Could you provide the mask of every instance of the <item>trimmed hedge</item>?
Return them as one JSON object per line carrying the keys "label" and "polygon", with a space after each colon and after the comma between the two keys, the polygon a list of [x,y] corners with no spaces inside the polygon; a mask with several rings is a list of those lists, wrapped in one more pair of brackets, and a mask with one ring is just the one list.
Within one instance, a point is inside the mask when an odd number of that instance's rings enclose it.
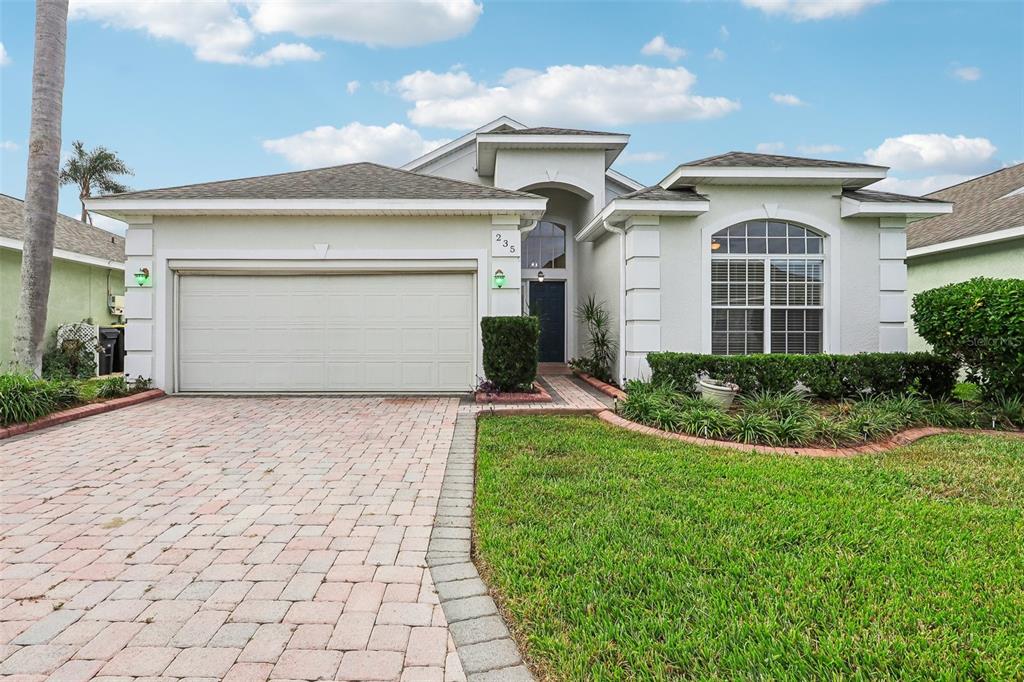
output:
{"label": "trimmed hedge", "polygon": [[1024,394],[1024,279],[998,279],[979,277],[968,281],[943,286],[914,295],[912,318],[921,337],[928,341],[936,353],[950,357],[965,366],[969,374],[989,393]]}
{"label": "trimmed hedge", "polygon": [[484,317],[481,321],[483,348],[483,364],[486,378],[501,391],[511,391],[531,388],[537,374],[540,326],[538,317],[516,316],[514,317]]}
{"label": "trimmed hedge", "polygon": [[656,383],[670,382],[689,392],[699,376],[703,375],[737,384],[744,393],[763,391],[776,393],[790,391],[800,382],[821,399],[835,399],[872,394],[901,394],[912,388],[934,398],[948,396],[955,384],[959,362],[930,353],[866,353],[854,355],[815,354],[811,355],[761,354],[738,356],[726,356],[665,352],[647,355],[652,372],[652,381]]}

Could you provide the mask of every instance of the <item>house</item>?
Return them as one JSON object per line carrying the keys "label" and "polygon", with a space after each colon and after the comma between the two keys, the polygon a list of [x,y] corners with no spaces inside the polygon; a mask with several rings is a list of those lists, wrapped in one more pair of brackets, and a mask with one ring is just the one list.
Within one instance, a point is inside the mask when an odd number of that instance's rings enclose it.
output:
{"label": "house", "polygon": [[[55,229],[54,256],[47,316],[47,339],[60,324],[80,322],[89,318],[97,325],[120,324],[121,316],[112,312],[112,296],[124,296],[124,238],[58,213]],[[24,201],[0,193],[0,368],[7,367],[12,360],[12,345],[14,321],[19,301],[21,256],[24,228]]]}
{"label": "house", "polygon": [[[907,229],[908,299],[912,301],[913,295],[933,288],[982,276],[998,278],[1024,278],[1024,162],[930,194],[927,198],[954,203],[955,213],[911,222]],[[910,337],[910,347],[915,350],[926,350],[929,345],[913,331]]]}
{"label": "house", "polygon": [[128,222],[126,271],[128,324],[126,373],[149,378],[169,392],[332,391],[373,392],[457,392],[470,390],[482,373],[479,319],[483,316],[537,313],[542,319],[541,361],[563,362],[582,352],[585,341],[572,312],[590,294],[605,302],[621,340],[616,376],[637,377],[647,372],[646,353],[661,350],[726,353],[895,351],[907,348],[905,230],[907,219],[948,213],[953,207],[945,201],[901,196],[865,189],[886,176],[886,168],[862,164],[733,152],[677,166],[656,186],[645,187],[610,167],[629,142],[627,134],[547,127],[531,128],[504,116],[397,169],[366,163],[91,198],[89,209]]}

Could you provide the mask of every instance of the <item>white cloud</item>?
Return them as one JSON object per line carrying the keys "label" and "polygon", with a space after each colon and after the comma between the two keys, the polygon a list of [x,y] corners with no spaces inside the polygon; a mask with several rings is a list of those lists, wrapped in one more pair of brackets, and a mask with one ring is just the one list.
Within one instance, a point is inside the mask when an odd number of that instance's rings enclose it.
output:
{"label": "white cloud", "polygon": [[[417,71],[401,78],[395,85],[402,97],[408,101],[427,100],[458,97],[481,91],[481,89],[465,71],[457,70],[443,73],[437,73],[430,71]],[[513,79],[521,75],[518,71],[513,75]]]}
{"label": "white cloud", "polygon": [[4,140],[0,142],[0,150],[7,152],[11,152],[15,151],[19,148],[18,144],[10,140]]}
{"label": "white cloud", "polygon": [[952,72],[953,76],[959,80],[971,82],[979,80],[982,76],[982,72],[980,68],[972,66],[964,66],[960,67],[954,68]]}
{"label": "white cloud", "polygon": [[820,20],[835,17],[856,15],[869,6],[879,4],[883,0],[742,0],[743,5],[761,10],[768,15],[784,15],[796,21]]}
{"label": "white cloud", "polygon": [[725,25],[721,25],[719,30],[719,34],[722,41],[728,41],[730,34],[729,29]]}
{"label": "white cloud", "polygon": [[306,37],[325,37],[372,46],[399,47],[422,45],[454,38],[468,33],[475,25],[483,10],[482,5],[472,0],[406,0],[399,2],[368,0],[347,0],[343,2],[312,2],[300,0],[252,0],[252,25],[262,33],[287,32]]}
{"label": "white cloud", "polygon": [[775,142],[764,142],[756,144],[756,152],[766,154],[775,154],[784,150],[785,146],[784,142],[777,141]]}
{"label": "white cloud", "polygon": [[829,154],[841,152],[843,151],[843,147],[835,144],[821,144],[817,145],[798,145],[797,149],[799,153],[806,154]]}
{"label": "white cloud", "polygon": [[367,0],[339,2],[311,2],[304,0],[250,0],[246,2],[231,0],[161,0],[157,1],[113,0],[71,0],[69,17],[74,20],[93,20],[114,28],[144,31],[152,37],[176,41],[190,47],[199,61],[258,66],[267,66],[292,61],[308,61],[320,59],[320,53],[304,43],[284,42],[263,51],[256,49],[256,41],[270,33],[289,33],[305,37],[322,36],[348,42],[395,47],[427,44],[461,35],[471,30],[483,8],[472,0],[408,0],[401,2],[378,2]]}
{"label": "white cloud", "polygon": [[305,44],[281,43],[255,56],[250,51],[258,36],[245,18],[238,14],[235,6],[227,0],[212,0],[197,3],[190,0],[163,0],[159,2],[133,2],[129,0],[74,0],[71,4],[69,17],[74,20],[94,20],[108,26],[121,29],[142,30],[156,38],[173,40],[189,46],[199,60],[219,63],[264,66],[292,61],[306,61],[319,59],[320,54]]}
{"label": "white cloud", "polygon": [[805,104],[798,96],[791,94],[770,93],[770,97],[775,103],[786,106],[801,106]]}
{"label": "white cloud", "polygon": [[351,95],[356,93],[360,89],[361,85],[360,81],[356,80],[351,80],[346,83],[346,92]]}
{"label": "white cloud", "polygon": [[420,126],[459,129],[470,129],[503,115],[554,125],[619,125],[638,122],[675,121],[716,118],[739,109],[739,102],[725,97],[707,97],[690,94],[697,78],[684,67],[654,68],[643,65],[620,66],[562,65],[549,67],[542,72],[524,69],[511,69],[504,74],[500,85],[491,86],[475,82],[461,71],[444,74],[417,72],[411,80],[402,79],[396,85],[400,95],[414,103],[408,114],[411,121]]}
{"label": "white cloud", "polygon": [[901,171],[920,171],[935,174],[966,174],[989,169],[993,164],[997,149],[988,139],[980,137],[970,138],[961,135],[954,137],[938,133],[932,134],[909,134],[886,139],[878,147],[866,150],[863,157],[870,163],[888,166]]}
{"label": "white cloud", "polygon": [[914,179],[903,179],[890,176],[872,185],[870,189],[917,196],[921,196],[971,179],[977,176],[970,174],[942,174],[938,175],[932,175]]}
{"label": "white cloud", "polygon": [[717,61],[723,61],[726,59],[726,55],[725,51],[715,46],[708,54],[708,58]]}
{"label": "white cloud", "polygon": [[650,163],[660,161],[665,158],[665,154],[661,152],[625,152],[619,157],[619,161],[623,163]]}
{"label": "white cloud", "polygon": [[7,51],[3,43],[0,41],[0,66],[5,66],[10,64],[11,60]]}
{"label": "white cloud", "polygon": [[422,155],[448,142],[447,139],[425,140],[418,131],[398,123],[383,126],[365,125],[355,122],[339,128],[325,125],[287,137],[263,141],[263,146],[265,150],[284,156],[292,165],[302,168],[310,168],[365,161],[397,165]]}
{"label": "white cloud", "polygon": [[649,56],[662,56],[672,62],[676,62],[687,54],[685,49],[669,44],[666,40],[663,35],[657,35],[644,45],[641,50],[642,54]]}
{"label": "white cloud", "polygon": [[322,57],[321,53],[302,43],[281,43],[250,60],[251,64],[257,66],[267,66],[280,64],[291,61],[317,61]]}

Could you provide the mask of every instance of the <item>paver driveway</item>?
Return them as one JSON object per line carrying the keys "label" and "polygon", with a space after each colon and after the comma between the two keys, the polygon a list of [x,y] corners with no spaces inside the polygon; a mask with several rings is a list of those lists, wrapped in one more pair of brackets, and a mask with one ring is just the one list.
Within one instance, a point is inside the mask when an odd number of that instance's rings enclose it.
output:
{"label": "paver driveway", "polygon": [[0,591],[0,676],[25,675],[24,679],[133,679],[462,679],[462,672],[424,560],[458,408],[456,398],[209,398],[175,397],[117,411],[0,443],[0,504],[2,587]]}

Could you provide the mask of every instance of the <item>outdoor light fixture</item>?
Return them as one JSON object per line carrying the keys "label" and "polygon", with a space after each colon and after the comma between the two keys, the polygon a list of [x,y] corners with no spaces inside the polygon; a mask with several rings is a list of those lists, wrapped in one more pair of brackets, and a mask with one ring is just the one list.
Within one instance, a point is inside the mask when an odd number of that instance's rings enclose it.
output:
{"label": "outdoor light fixture", "polygon": [[537,276],[537,281],[541,283],[543,283],[545,279],[545,275],[544,275],[543,271],[538,271]]}
{"label": "outdoor light fixture", "polygon": [[150,272],[148,268],[143,267],[138,271],[134,274],[134,278],[138,286],[142,287],[148,285],[150,282]]}
{"label": "outdoor light fixture", "polygon": [[502,288],[505,284],[507,279],[505,273],[500,269],[495,271],[493,277],[493,281],[494,285],[498,288]]}
{"label": "outdoor light fixture", "polygon": [[722,247],[720,242],[716,240],[712,240],[711,244],[711,248],[714,252],[718,250]]}

